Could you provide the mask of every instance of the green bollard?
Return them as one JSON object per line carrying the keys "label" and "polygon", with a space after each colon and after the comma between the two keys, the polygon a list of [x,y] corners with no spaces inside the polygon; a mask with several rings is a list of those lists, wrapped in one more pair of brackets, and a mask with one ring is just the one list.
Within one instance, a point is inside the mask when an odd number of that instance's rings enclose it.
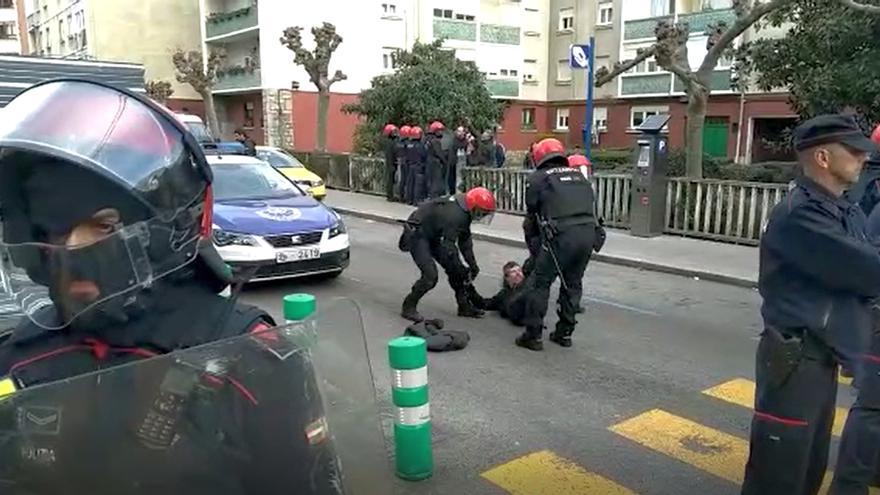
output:
{"label": "green bollard", "polygon": [[283,311],[284,319],[289,323],[296,322],[304,320],[313,314],[316,309],[316,299],[314,295],[302,293],[297,294],[290,294],[283,297]]}
{"label": "green bollard", "polygon": [[397,476],[407,481],[417,481],[429,478],[433,473],[433,459],[431,439],[431,429],[427,377],[427,350],[426,341],[420,337],[397,337],[388,343],[389,362],[392,373],[392,397],[396,412],[394,431],[396,470]]}

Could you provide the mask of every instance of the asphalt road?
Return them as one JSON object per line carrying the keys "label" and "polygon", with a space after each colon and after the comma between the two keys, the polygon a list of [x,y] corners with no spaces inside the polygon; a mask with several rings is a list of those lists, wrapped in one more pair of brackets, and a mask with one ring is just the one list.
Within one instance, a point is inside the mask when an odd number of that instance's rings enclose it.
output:
{"label": "asphalt road", "polygon": [[[429,376],[436,470],[432,479],[417,483],[400,483],[400,493],[439,494],[601,494],[610,493],[677,494],[737,494],[747,448],[754,352],[759,326],[759,296],[755,290],[596,263],[587,268],[584,301],[587,307],[574,336],[574,348],[563,349],[545,340],[545,351],[537,354],[512,345],[519,330],[492,314],[480,320],[457,318],[453,296],[444,278],[419,306],[424,315],[445,319],[450,328],[469,331],[472,339],[465,351],[430,355]],[[386,425],[390,422],[389,372],[384,344],[402,333],[406,323],[398,316],[401,301],[418,272],[408,256],[396,249],[398,228],[370,221],[346,218],[353,242],[351,267],[336,280],[269,283],[248,288],[243,297],[278,313],[283,293],[312,292],[322,301],[341,296],[355,300],[363,310],[367,339]],[[483,270],[476,284],[482,293],[491,294],[500,284],[501,265],[508,260],[523,260],[524,251],[478,241],[475,252]],[[849,388],[841,387],[841,406],[851,400]],[[555,314],[546,323],[552,329]]]}

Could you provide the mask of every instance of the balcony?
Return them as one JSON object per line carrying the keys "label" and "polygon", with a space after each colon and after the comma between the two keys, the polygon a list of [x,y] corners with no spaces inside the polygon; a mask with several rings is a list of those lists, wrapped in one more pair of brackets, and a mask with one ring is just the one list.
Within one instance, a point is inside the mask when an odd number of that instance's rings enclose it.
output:
{"label": "balcony", "polygon": [[655,37],[655,29],[658,23],[665,20],[670,21],[675,20],[673,15],[664,16],[642,19],[627,21],[624,24],[624,40],[627,41],[643,39],[651,39]]}
{"label": "balcony", "polygon": [[209,39],[223,37],[232,33],[256,28],[258,24],[258,8],[254,5],[227,12],[216,12],[209,15],[206,20],[206,38]]}
{"label": "balcony", "polygon": [[237,90],[243,90],[262,87],[261,78],[261,74],[259,69],[249,69],[239,66],[234,66],[219,70],[218,69],[217,80],[213,89],[213,93],[222,92],[233,92]]}
{"label": "balcony", "polygon": [[621,96],[655,95],[662,94],[670,94],[672,86],[672,74],[666,73],[650,73],[646,74],[626,74],[621,76]]}
{"label": "balcony", "polygon": [[477,37],[477,25],[473,22],[446,20],[444,19],[433,19],[433,34],[435,39],[445,38],[450,40],[469,41],[476,41]]}
{"label": "balcony", "polygon": [[486,82],[486,86],[490,93],[493,97],[506,98],[512,97],[514,98],[519,96],[519,79],[488,79]]}
{"label": "balcony", "polygon": [[709,10],[679,15],[678,21],[689,23],[689,32],[692,34],[701,34],[705,32],[709,24],[717,23],[718,21],[722,21],[726,22],[728,26],[732,25],[736,19],[736,15],[733,9],[727,9]]}
{"label": "balcony", "polygon": [[[728,69],[722,69],[713,71],[710,87],[711,91],[731,91],[731,71]],[[674,92],[684,92],[685,86],[678,78],[675,78],[674,85]]]}
{"label": "balcony", "polygon": [[486,24],[481,24],[480,29],[480,42],[489,43],[513,45],[520,45],[520,27]]}

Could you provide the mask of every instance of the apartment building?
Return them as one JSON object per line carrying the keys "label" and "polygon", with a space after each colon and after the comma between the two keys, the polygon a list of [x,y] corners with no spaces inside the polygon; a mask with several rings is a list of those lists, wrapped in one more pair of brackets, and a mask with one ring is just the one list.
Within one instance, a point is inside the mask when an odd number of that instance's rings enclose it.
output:
{"label": "apartment building", "polygon": [[175,92],[169,105],[178,110],[184,109],[196,111],[202,106],[199,97],[189,86],[176,82],[171,56],[173,49],[198,50],[201,46],[199,6],[198,0],[149,0],[145,2],[130,0],[20,0],[26,21],[27,41],[27,53],[44,57],[112,61],[141,64],[146,68],[146,79],[171,81]]}
{"label": "apartment building", "polygon": [[[596,37],[596,67],[613,67],[614,62],[634,59],[639,49],[651,46],[655,40],[654,29],[660,20],[685,21],[689,26],[688,55],[691,66],[696,70],[706,53],[706,27],[719,20],[732,24],[735,19],[730,0],[597,0],[582,3],[571,0],[551,0],[551,29],[556,29],[549,46],[550,63],[557,66],[548,75],[552,80],[548,88],[545,128],[539,130],[555,133],[572,144],[581,143],[585,112],[583,71],[570,72],[567,65],[568,45],[591,35]],[[626,148],[631,146],[637,134],[636,128],[647,116],[668,112],[672,117],[668,128],[670,143],[674,149],[685,145],[686,97],[683,84],[650,58],[596,91],[593,124],[593,145],[602,148]],[[705,152],[714,156],[734,158],[743,163],[779,158],[761,139],[779,132],[790,123],[794,115],[787,102],[787,94],[750,91],[741,94],[731,89],[731,60],[722,58],[714,72],[703,143]],[[777,36],[781,31],[761,30],[760,36]],[[741,40],[749,40],[759,34],[749,29]],[[530,109],[522,109],[524,119]]]}
{"label": "apartment building", "polygon": [[257,141],[308,149],[314,146],[316,137],[317,99],[316,89],[303,69],[293,63],[293,54],[278,41],[284,28],[301,25],[306,47],[314,46],[310,29],[324,22],[333,23],[344,40],[331,59],[329,74],[341,69],[349,78],[332,86],[327,141],[330,151],[348,151],[357,121],[357,116],[342,114],[342,105],[356,101],[358,92],[369,87],[374,76],[394,71],[392,55],[395,50],[409,48],[417,40],[427,42],[442,37],[461,59],[475,62],[486,75],[488,88],[496,97],[509,100],[542,101],[546,99],[547,78],[546,44],[549,26],[547,0],[362,0],[324,0],[317,6],[303,1],[263,0],[201,0],[202,28],[205,51],[222,50],[226,55],[226,62],[214,91],[223,133],[228,135],[235,127],[242,127]]}
{"label": "apartment building", "polygon": [[0,55],[7,54],[19,54],[22,52],[21,39],[19,29],[19,14],[16,2],[15,0],[0,0]]}

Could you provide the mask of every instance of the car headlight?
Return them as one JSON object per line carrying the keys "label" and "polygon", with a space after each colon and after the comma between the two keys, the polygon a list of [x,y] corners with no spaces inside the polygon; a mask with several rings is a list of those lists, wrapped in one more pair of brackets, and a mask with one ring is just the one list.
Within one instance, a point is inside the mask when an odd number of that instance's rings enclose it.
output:
{"label": "car headlight", "polygon": [[329,238],[333,238],[339,235],[346,233],[346,228],[344,222],[340,219],[338,219],[337,223],[330,228],[329,233]]}
{"label": "car headlight", "polygon": [[316,179],[318,180],[313,181],[312,186],[315,187],[319,187],[323,185],[324,184],[322,180],[320,179]]}
{"label": "car headlight", "polygon": [[257,243],[253,236],[228,232],[227,232],[215,227],[212,231],[214,243],[219,247],[234,245],[243,246],[257,246]]}

